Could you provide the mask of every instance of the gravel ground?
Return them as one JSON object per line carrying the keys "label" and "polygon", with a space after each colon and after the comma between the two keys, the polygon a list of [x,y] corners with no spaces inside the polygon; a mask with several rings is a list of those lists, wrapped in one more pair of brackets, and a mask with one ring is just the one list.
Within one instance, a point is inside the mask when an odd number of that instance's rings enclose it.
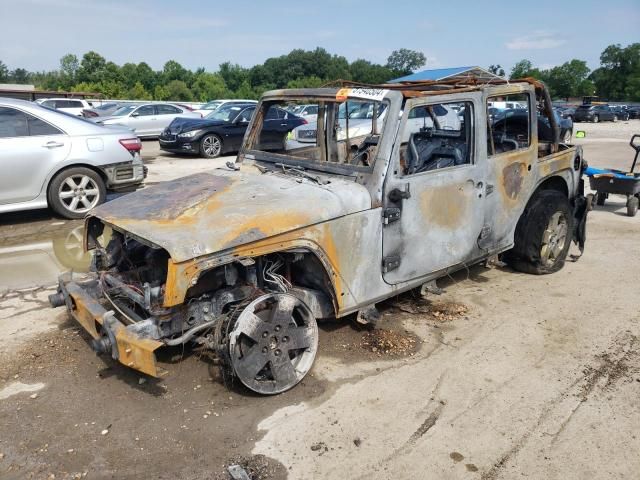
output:
{"label": "gravel ground", "polygon": [[[203,351],[175,349],[161,353],[160,362],[170,373],[161,380],[149,379],[92,352],[87,338],[62,311],[46,308],[46,295],[51,292],[51,279],[23,288],[0,287],[0,459],[0,478],[180,479],[227,479],[226,466],[239,462],[254,478],[293,479],[337,478],[534,479],[636,478],[640,467],[640,409],[640,318],[638,298],[640,220],[624,216],[624,198],[614,197],[590,215],[587,248],[583,257],[554,275],[538,277],[516,273],[507,268],[478,266],[440,282],[446,293],[422,299],[409,293],[383,303],[380,332],[374,333],[346,321],[321,324],[319,356],[309,376],[292,391],[273,397],[258,397],[237,385],[224,386],[212,361]],[[0,269],[3,273],[20,269],[19,257],[41,262],[50,257],[52,273],[74,259],[59,260],[53,245],[54,232],[73,230],[78,223],[60,221],[43,212],[0,216]],[[582,143],[587,160],[594,166],[629,167],[633,150],[625,144],[633,131],[640,134],[640,121],[576,125],[588,133]],[[150,170],[190,171],[203,167],[195,160],[161,156],[149,162]],[[151,155],[151,142],[145,142],[145,155]]]}

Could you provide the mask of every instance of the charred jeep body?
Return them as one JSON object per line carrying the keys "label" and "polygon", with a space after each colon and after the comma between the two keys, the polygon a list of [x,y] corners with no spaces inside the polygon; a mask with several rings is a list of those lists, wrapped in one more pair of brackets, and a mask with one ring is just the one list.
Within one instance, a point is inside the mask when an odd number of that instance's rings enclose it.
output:
{"label": "charred jeep body", "polygon": [[[62,275],[51,305],[64,305],[92,336],[95,350],[108,352],[122,364],[154,376],[161,374],[153,352],[161,346],[197,342],[216,352],[225,371],[256,392],[271,394],[285,391],[299,382],[312,366],[318,343],[316,320],[356,314],[363,321],[375,319],[375,303],[497,254],[518,269],[538,274],[555,272],[563,266],[572,239],[583,246],[586,208],[581,177],[584,165],[580,148],[558,143],[558,130],[544,85],[531,79],[507,84],[408,83],[375,87],[342,84],[340,88],[270,91],[261,99],[236,162],[223,169],[193,175],[145,189],[100,206],[85,219],[85,248],[94,250],[93,273],[80,277]],[[319,105],[318,120],[277,135],[263,126],[271,108],[285,109],[301,102]],[[487,105],[508,102],[519,105],[527,114],[487,114]],[[548,115],[551,133],[539,139],[537,115]]]}

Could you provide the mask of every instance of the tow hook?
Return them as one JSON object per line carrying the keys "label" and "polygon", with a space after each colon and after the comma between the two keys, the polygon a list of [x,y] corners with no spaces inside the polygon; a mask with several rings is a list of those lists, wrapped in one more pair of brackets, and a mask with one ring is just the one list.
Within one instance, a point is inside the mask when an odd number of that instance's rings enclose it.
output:
{"label": "tow hook", "polygon": [[62,292],[58,291],[57,293],[51,294],[48,297],[49,302],[52,308],[56,308],[65,305],[65,298]]}
{"label": "tow hook", "polygon": [[99,354],[111,353],[112,349],[112,344],[110,338],[107,336],[102,336],[101,338],[92,340],[91,343],[92,348]]}

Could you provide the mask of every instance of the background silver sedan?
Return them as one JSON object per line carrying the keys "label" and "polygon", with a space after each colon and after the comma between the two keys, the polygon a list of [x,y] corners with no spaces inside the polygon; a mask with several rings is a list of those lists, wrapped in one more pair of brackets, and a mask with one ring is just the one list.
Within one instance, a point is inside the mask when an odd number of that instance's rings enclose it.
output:
{"label": "background silver sedan", "polygon": [[97,123],[107,125],[120,125],[128,127],[135,131],[137,137],[159,137],[163,130],[177,117],[202,118],[201,114],[193,112],[183,107],[167,103],[150,103],[148,104],[129,105],[124,106],[117,110],[109,117],[101,117],[94,120]]}
{"label": "background silver sedan", "polygon": [[0,213],[50,207],[61,216],[68,218],[81,218],[95,206],[105,201],[107,189],[117,189],[130,188],[143,181],[145,170],[140,157],[141,141],[129,130],[124,128],[100,126],[81,118],[43,107],[31,102],[0,97],[0,198]]}

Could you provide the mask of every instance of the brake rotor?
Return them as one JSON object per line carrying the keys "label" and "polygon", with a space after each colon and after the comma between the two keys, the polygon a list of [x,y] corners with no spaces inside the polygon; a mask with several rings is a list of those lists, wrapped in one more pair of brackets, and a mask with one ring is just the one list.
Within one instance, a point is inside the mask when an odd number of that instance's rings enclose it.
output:
{"label": "brake rotor", "polygon": [[318,341],[318,332],[315,318],[306,304],[295,296],[284,293],[268,293],[257,298],[247,305],[237,318],[228,337],[228,346],[229,358],[234,374],[247,388],[262,394],[275,394],[283,392],[291,388],[301,381],[311,368],[317,351]]}

